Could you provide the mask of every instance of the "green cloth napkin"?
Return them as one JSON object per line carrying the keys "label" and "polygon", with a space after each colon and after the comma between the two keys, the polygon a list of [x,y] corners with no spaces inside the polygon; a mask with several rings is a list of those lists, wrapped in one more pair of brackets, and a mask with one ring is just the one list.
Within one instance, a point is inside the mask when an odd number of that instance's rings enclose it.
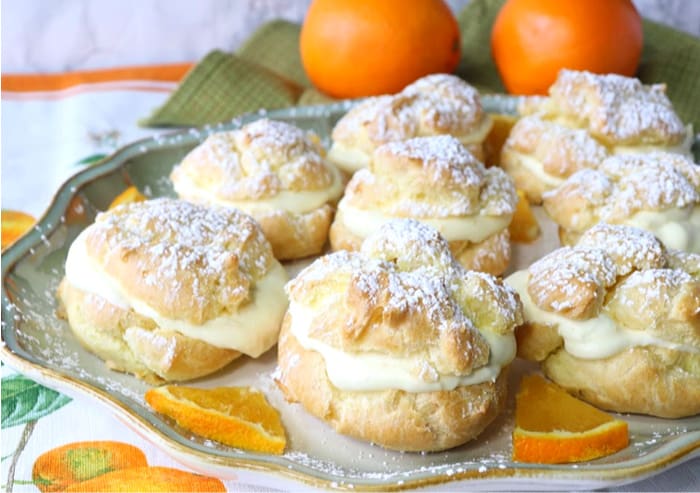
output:
{"label": "green cloth napkin", "polygon": [[[171,96],[148,117],[138,122],[144,126],[197,126],[229,121],[240,114],[264,108],[273,109],[291,106],[326,103],[334,100],[313,88],[302,68],[298,47],[300,25],[278,19],[264,25],[235,53],[213,51],[191,69]],[[696,131],[700,129],[700,39],[657,23],[643,19],[644,47],[637,76],[645,83],[666,82],[667,93],[680,117],[685,121],[693,124]],[[457,15],[462,37],[462,58],[456,71],[458,75],[484,92],[505,92],[490,53],[490,35],[491,27],[499,9],[505,0],[473,0]]]}

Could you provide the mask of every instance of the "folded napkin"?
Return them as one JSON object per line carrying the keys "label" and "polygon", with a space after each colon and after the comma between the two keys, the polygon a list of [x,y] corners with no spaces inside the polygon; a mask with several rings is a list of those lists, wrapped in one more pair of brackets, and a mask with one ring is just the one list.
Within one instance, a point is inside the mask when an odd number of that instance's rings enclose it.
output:
{"label": "folded napkin", "polygon": [[[171,96],[148,117],[139,122],[144,126],[197,126],[229,121],[240,114],[252,111],[331,102],[331,98],[315,90],[303,70],[298,49],[300,25],[278,19],[264,25],[235,53],[213,51],[191,69]],[[697,85],[700,80],[700,39],[657,23],[643,19],[644,47],[637,76],[645,83],[666,82],[668,95],[682,119],[700,130],[700,92]],[[505,91],[490,54],[490,38],[491,26],[504,0],[472,0],[457,16],[461,31],[462,43],[462,58],[455,73],[484,92],[501,92]]]}

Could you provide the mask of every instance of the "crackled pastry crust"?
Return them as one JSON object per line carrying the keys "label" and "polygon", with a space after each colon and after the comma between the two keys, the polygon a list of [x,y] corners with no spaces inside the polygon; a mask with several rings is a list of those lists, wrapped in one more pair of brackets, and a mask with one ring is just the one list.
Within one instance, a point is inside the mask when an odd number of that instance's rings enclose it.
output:
{"label": "crackled pastry crust", "polygon": [[[531,99],[520,106],[519,111],[523,114],[537,113],[544,119],[554,120],[568,127],[585,129],[601,143],[611,149],[619,146],[631,148],[639,147],[647,151],[649,147],[664,148],[676,148],[685,144],[689,131],[675,112],[665,92],[666,88],[664,84],[643,85],[638,79],[614,74],[603,75],[565,69],[560,71],[556,80],[549,90],[549,97]],[[678,149],[687,154],[688,148]]]}
{"label": "crackled pastry crust", "polygon": [[[577,245],[556,250],[532,265],[527,272],[527,284],[518,290],[524,302],[526,323],[517,329],[518,356],[540,362],[546,375],[572,393],[603,409],[673,418],[700,414],[700,277],[698,273],[700,255],[676,251],[667,251],[657,239],[646,231],[626,226],[599,224],[584,234]],[[541,310],[575,321],[597,320],[600,315],[613,320],[617,331],[622,330],[644,342],[622,346],[604,356],[576,355],[576,347],[566,347],[558,322],[547,321],[527,308],[529,301]],[[614,339],[590,340],[604,350]],[[597,321],[599,328],[605,321]]]}
{"label": "crackled pastry crust", "polygon": [[504,144],[501,154],[501,165],[513,178],[518,188],[523,190],[530,202],[540,204],[544,193],[556,187],[575,172],[589,168],[596,169],[608,155],[631,154],[643,154],[662,151],[691,156],[692,128],[683,125],[665,94],[665,86],[661,84],[646,86],[637,79],[613,74],[601,75],[583,71],[561,70],[554,84],[550,88],[548,97],[537,96],[522,98],[518,110],[523,117],[514,126]]}
{"label": "crackled pastry crust", "polygon": [[[238,313],[250,305],[260,293],[260,282],[281,267],[272,254],[270,246],[256,222],[249,216],[233,209],[208,208],[173,199],[158,199],[149,201],[124,205],[99,215],[71,246],[66,267],[66,275],[58,288],[60,311],[67,319],[72,330],[85,347],[104,359],[110,368],[131,373],[150,381],[192,379],[212,372],[224,366],[241,354],[239,350],[214,344],[182,332],[180,324],[198,328],[219,317]],[[254,340],[260,352],[274,344],[285,304],[269,308],[269,327],[260,327],[260,334],[242,334],[241,337]],[[279,300],[284,300],[283,279],[276,285],[267,285]],[[95,274],[94,278],[84,279],[85,269]],[[242,330],[229,325],[226,330]]]}
{"label": "crackled pastry crust", "polygon": [[262,118],[235,131],[214,133],[187,155],[171,174],[175,190],[181,198],[199,203],[236,207],[253,216],[261,225],[278,259],[294,259],[320,253],[325,244],[336,201],[342,193],[343,184],[340,172],[322,157],[322,149],[316,139],[293,125]]}
{"label": "crackled pastry crust", "polygon": [[490,364],[490,347],[483,334],[487,332],[508,337],[522,320],[518,297],[498,279],[487,274],[464,270],[453,258],[445,241],[435,230],[413,220],[396,220],[385,224],[379,232],[366,240],[360,252],[335,252],[318,259],[286,286],[291,302],[280,335],[276,381],[289,401],[301,403],[310,413],[327,422],[339,432],[393,449],[415,451],[443,450],[459,445],[477,436],[503,408],[506,395],[506,377],[509,360],[491,379],[469,385],[458,385],[450,390],[416,391],[394,388],[344,390],[331,381],[324,354],[303,344],[292,328],[300,306],[309,317],[306,337],[357,358],[367,355],[384,355],[388,358],[415,358],[415,377],[430,383],[441,375],[469,375]]}
{"label": "crackled pastry crust", "polygon": [[513,179],[517,188],[524,191],[529,201],[538,204],[542,202],[542,194],[558,186],[573,173],[582,169],[597,167],[608,154],[607,149],[593,138],[586,130],[570,128],[552,121],[545,120],[536,115],[522,117],[516,122],[502,148],[500,162],[501,166]]}
{"label": "crackled pastry crust", "polygon": [[374,151],[383,144],[423,136],[452,135],[479,159],[483,160],[484,156],[482,145],[492,125],[492,121],[481,105],[479,93],[471,86],[459,78],[448,74],[434,74],[422,78],[407,87],[400,93],[369,98],[353,108],[337,123],[332,132],[333,144],[327,157],[349,174],[369,165]]}
{"label": "crackled pastry crust", "polygon": [[[357,172],[348,184],[330,231],[330,241],[332,249],[358,250],[364,238],[378,227],[382,218],[412,218],[424,221],[450,221],[456,219],[465,221],[453,238],[448,236],[451,251],[465,267],[498,275],[506,269],[510,258],[510,244],[507,226],[512,216],[517,199],[511,179],[500,168],[485,168],[452,136],[418,138],[386,144],[376,150],[370,167]],[[370,222],[353,218],[358,212],[376,217]],[[484,233],[475,221],[483,221],[494,231]],[[361,223],[362,231],[358,230],[357,223]],[[470,227],[479,231],[467,232]]]}
{"label": "crackled pastry crust", "polygon": [[586,169],[573,174],[558,187],[544,194],[543,205],[546,212],[560,226],[560,238],[563,244],[573,244],[583,232],[599,222],[618,224],[632,224],[638,213],[648,212],[674,214],[682,216],[678,218],[669,217],[667,221],[680,220],[690,223],[687,245],[668,245],[700,253],[700,242],[696,240],[700,209],[700,167],[684,156],[672,153],[653,152],[647,155],[623,155],[607,157],[597,169]]}

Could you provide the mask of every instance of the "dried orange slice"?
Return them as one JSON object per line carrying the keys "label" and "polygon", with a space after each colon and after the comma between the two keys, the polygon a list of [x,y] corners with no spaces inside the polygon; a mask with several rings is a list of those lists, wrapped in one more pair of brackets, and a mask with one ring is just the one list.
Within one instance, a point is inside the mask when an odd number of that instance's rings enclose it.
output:
{"label": "dried orange slice", "polygon": [[485,164],[488,166],[498,165],[500,161],[500,156],[501,150],[505,141],[509,135],[513,126],[517,122],[517,117],[509,115],[497,114],[490,114],[493,124],[484,142]]}
{"label": "dried orange slice", "polygon": [[516,242],[525,243],[530,243],[538,239],[541,233],[539,224],[523,191],[517,189],[518,199],[516,209],[509,227],[511,239]]}
{"label": "dried orange slice", "polygon": [[523,378],[516,398],[515,427],[512,437],[513,445],[513,460],[521,462],[553,464],[586,461],[612,454],[626,447],[629,441],[627,422],[614,418],[610,415],[568,394],[565,390],[537,375],[528,375]]}
{"label": "dried orange slice", "polygon": [[30,229],[36,222],[35,218],[28,214],[19,211],[11,210],[1,210],[1,248],[3,250],[13,243]]}
{"label": "dried orange slice", "polygon": [[268,403],[263,393],[257,390],[245,387],[220,387],[208,389],[171,385],[149,389],[145,395],[146,401],[154,410],[173,419],[182,427],[197,434],[233,447],[254,451],[275,454],[282,454],[287,442],[278,411]]}
{"label": "dried orange slice", "polygon": [[138,189],[134,186],[130,186],[118,195],[109,205],[109,209],[112,209],[119,205],[127,203],[143,201],[147,199],[144,195],[140,193]]}

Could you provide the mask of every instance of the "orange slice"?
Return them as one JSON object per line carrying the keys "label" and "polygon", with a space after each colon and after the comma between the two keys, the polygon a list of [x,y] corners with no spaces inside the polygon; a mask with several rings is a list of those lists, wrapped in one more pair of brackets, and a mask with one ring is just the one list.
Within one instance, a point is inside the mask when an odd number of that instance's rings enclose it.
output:
{"label": "orange slice", "polygon": [[119,205],[127,203],[143,201],[147,199],[144,195],[141,194],[135,186],[130,186],[118,195],[109,205],[109,209],[112,209]]}
{"label": "orange slice", "polygon": [[612,416],[570,395],[563,389],[538,375],[528,375],[523,378],[516,398],[515,427],[512,437],[513,445],[513,460],[523,462],[553,464],[586,461],[612,454],[626,447],[629,441],[627,423]]}
{"label": "orange slice", "polygon": [[500,114],[490,114],[493,123],[492,127],[484,142],[485,164],[488,166],[498,165],[500,162],[500,155],[502,147],[517,119],[515,116]]}
{"label": "orange slice", "polygon": [[541,233],[539,224],[523,191],[517,189],[518,199],[516,209],[509,227],[511,239],[516,242],[525,243],[530,243],[538,239]]}
{"label": "orange slice", "polygon": [[287,442],[278,411],[268,403],[262,392],[246,387],[220,387],[209,389],[202,389],[183,386],[170,385],[149,389],[145,395],[146,402],[156,411],[173,419],[182,427],[203,437],[234,447],[263,453],[282,454]]}
{"label": "orange slice", "polygon": [[28,214],[19,211],[11,210],[1,210],[1,248],[4,250],[18,239],[30,229],[35,224],[36,220]]}

